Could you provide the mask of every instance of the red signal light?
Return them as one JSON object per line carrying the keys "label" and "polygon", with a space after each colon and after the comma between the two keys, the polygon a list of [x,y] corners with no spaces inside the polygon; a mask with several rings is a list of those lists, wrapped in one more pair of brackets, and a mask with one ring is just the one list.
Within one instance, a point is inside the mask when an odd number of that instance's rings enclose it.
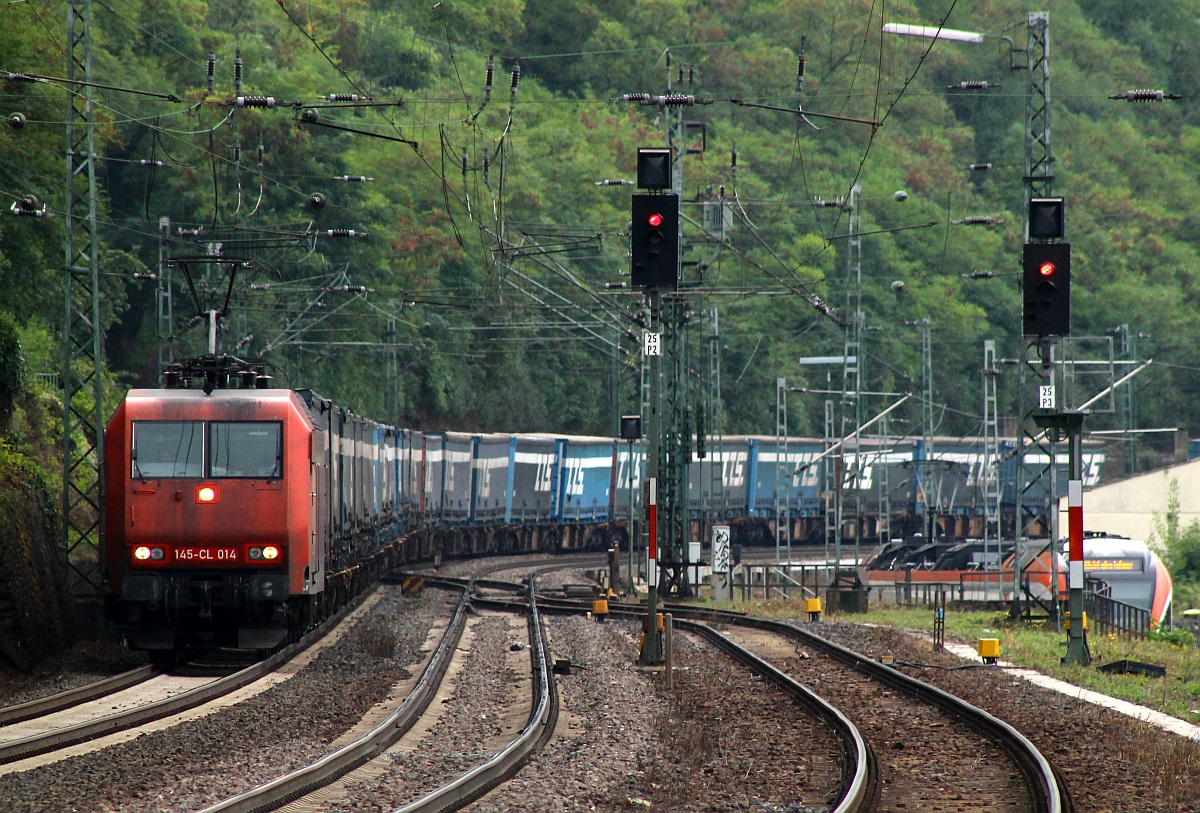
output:
{"label": "red signal light", "polygon": [[1050,277],[1054,275],[1056,271],[1056,267],[1054,263],[1049,261],[1044,261],[1038,267],[1038,273],[1043,277]]}
{"label": "red signal light", "polygon": [[663,216],[658,213],[653,213],[648,216],[647,221],[650,226],[656,228],[662,225],[663,221]]}

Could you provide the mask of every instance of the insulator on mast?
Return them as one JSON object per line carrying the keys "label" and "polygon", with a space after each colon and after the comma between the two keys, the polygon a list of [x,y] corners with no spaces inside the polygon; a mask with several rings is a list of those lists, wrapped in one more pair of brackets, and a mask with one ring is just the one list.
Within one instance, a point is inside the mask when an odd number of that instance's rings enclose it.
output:
{"label": "insulator on mast", "polygon": [[968,165],[968,170],[975,171],[984,171],[989,170],[993,168],[993,163],[973,163]]}
{"label": "insulator on mast", "polygon": [[257,162],[260,169],[263,167],[264,163],[265,152],[265,148],[264,144],[260,142],[257,146]]}
{"label": "insulator on mast", "polygon": [[1122,100],[1134,102],[1143,101],[1151,101],[1178,100],[1182,98],[1180,95],[1167,93],[1161,90],[1139,89],[1129,90],[1124,93],[1111,95],[1108,98],[1115,100]]}
{"label": "insulator on mast", "polygon": [[325,95],[326,100],[330,102],[356,102],[363,101],[365,98],[359,95],[360,94],[333,93]]}
{"label": "insulator on mast", "polygon": [[806,65],[806,58],[805,54],[806,46],[806,36],[802,36],[798,61],[796,84],[796,90],[798,94],[803,93]]}
{"label": "insulator on mast", "polygon": [[235,95],[241,95],[241,90],[243,78],[243,62],[240,53],[240,47],[235,50]]}
{"label": "insulator on mast", "polygon": [[625,94],[617,98],[617,101],[646,103],[651,101],[652,97],[647,93],[633,93],[629,94]]}
{"label": "insulator on mast", "polygon": [[374,181],[376,178],[362,175],[342,175],[340,176],[334,176],[332,180],[337,180],[347,182],[367,182]]}
{"label": "insulator on mast", "polygon": [[11,205],[10,210],[13,214],[19,217],[45,217],[48,212],[47,204],[42,204],[37,196],[30,194],[17,200]]}
{"label": "insulator on mast", "polygon": [[485,99],[490,97],[493,88],[494,72],[494,54],[490,54],[488,58],[485,82]]}
{"label": "insulator on mast", "polygon": [[518,90],[518,86],[520,78],[520,65],[518,61],[514,67],[511,74],[509,116],[511,120],[512,117]]}
{"label": "insulator on mast", "polygon": [[275,97],[267,96],[242,96],[238,95],[235,100],[235,105],[240,108],[276,108],[278,101]]}
{"label": "insulator on mast", "polygon": [[241,155],[241,146],[240,142],[235,142],[234,147],[234,155],[233,157],[234,163],[240,165]]}
{"label": "insulator on mast", "polygon": [[209,52],[207,59],[207,90],[210,94],[213,91],[214,87],[215,65],[216,61],[214,52]]}
{"label": "insulator on mast", "polygon": [[980,80],[973,80],[969,81],[964,81],[947,86],[947,89],[972,90],[986,90],[993,87],[999,87],[999,85],[992,84],[986,81]]}

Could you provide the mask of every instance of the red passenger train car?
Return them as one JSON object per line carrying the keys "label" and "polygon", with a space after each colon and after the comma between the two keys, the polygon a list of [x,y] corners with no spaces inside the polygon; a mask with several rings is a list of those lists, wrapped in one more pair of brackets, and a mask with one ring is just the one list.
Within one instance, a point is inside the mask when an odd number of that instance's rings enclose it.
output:
{"label": "red passenger train car", "polygon": [[282,644],[321,618],[342,592],[357,589],[346,583],[377,550],[385,528],[396,519],[396,433],[339,409],[309,392],[249,386],[242,388],[175,388],[131,390],[115,412],[106,431],[104,562],[107,616],[134,647],[168,654],[195,642],[267,650]]}

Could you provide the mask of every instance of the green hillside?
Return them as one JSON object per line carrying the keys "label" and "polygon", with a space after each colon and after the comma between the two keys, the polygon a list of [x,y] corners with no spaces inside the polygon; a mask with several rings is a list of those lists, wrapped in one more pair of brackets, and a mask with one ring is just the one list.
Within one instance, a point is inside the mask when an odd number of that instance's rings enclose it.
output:
{"label": "green hillside", "polygon": [[[665,145],[670,108],[614,100],[625,94],[691,94],[683,180],[688,379],[696,406],[708,395],[711,316],[719,316],[722,425],[725,433],[774,433],[776,379],[825,390],[827,370],[797,365],[800,356],[840,355],[861,294],[864,389],[878,394],[922,391],[922,319],[929,318],[936,432],[975,435],[981,422],[983,341],[995,340],[999,357],[1020,358],[1020,260],[1023,235],[1027,8],[1008,2],[906,2],[881,7],[863,2],[582,2],[453,0],[414,8],[385,2],[130,2],[91,4],[99,177],[104,344],[113,390],[155,381],[162,347],[184,356],[204,351],[206,330],[196,311],[223,306],[229,269],[237,265],[220,350],[270,362],[280,382],[313,387],[373,417],[420,427],[610,434],[614,415],[636,409],[642,297],[613,285],[628,281],[629,186],[597,183],[634,177],[637,147]],[[1156,361],[1134,384],[1137,426],[1195,429],[1197,260],[1200,135],[1191,99],[1138,104],[1108,98],[1136,87],[1185,92],[1195,69],[1200,2],[1049,3],[1053,193],[1066,199],[1067,239],[1073,244],[1073,331],[1085,358],[1108,358],[1107,338],[1123,324],[1136,341],[1129,354]],[[0,81],[3,116],[24,115],[24,128],[0,127],[0,309],[16,318],[29,372],[56,372],[62,315],[65,88],[61,81]],[[66,38],[61,7],[35,0],[0,8],[0,70],[64,77]],[[882,35],[885,21],[985,31],[982,45]],[[158,338],[159,259],[214,255],[224,262],[176,262],[171,269],[174,342]],[[822,434],[824,395],[795,395],[788,412],[793,434]],[[727,206],[731,225],[721,241],[702,231],[705,204]],[[1019,412],[1017,366],[1006,365],[1000,381],[1002,412]],[[856,201],[862,266],[846,256],[852,213],[830,202]],[[48,205],[48,218],[10,216],[9,206],[31,194]],[[916,398],[899,413],[898,431],[920,433],[921,407]],[[1126,426],[1122,399],[1115,413],[1089,419],[1089,430]],[[1075,382],[1078,403],[1103,385],[1085,377]],[[236,96],[275,98],[275,107],[236,106]],[[885,408],[895,396],[869,396],[867,415]],[[987,90],[950,89],[962,82],[988,82]],[[360,101],[329,101],[329,94],[355,94]],[[367,238],[323,236],[340,228]],[[1146,443],[1143,466],[1159,460]]]}

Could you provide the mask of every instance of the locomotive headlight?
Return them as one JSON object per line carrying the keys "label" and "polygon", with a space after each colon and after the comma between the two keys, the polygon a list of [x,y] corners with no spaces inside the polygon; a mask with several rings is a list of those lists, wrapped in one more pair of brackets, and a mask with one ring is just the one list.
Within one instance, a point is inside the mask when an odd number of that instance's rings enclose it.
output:
{"label": "locomotive headlight", "polygon": [[248,558],[253,561],[271,561],[279,558],[280,554],[280,549],[275,545],[256,546],[248,548]]}
{"label": "locomotive headlight", "polygon": [[197,487],[196,496],[197,502],[202,503],[214,503],[217,498],[217,491],[215,486],[207,485]]}
{"label": "locomotive headlight", "polygon": [[166,547],[156,546],[141,545],[134,548],[132,552],[133,558],[137,561],[144,562],[148,561],[155,562],[159,562],[166,559]]}
{"label": "locomotive headlight", "polygon": [[133,550],[133,555],[136,560],[143,561],[148,561],[151,557],[151,549],[147,546],[138,546]]}

